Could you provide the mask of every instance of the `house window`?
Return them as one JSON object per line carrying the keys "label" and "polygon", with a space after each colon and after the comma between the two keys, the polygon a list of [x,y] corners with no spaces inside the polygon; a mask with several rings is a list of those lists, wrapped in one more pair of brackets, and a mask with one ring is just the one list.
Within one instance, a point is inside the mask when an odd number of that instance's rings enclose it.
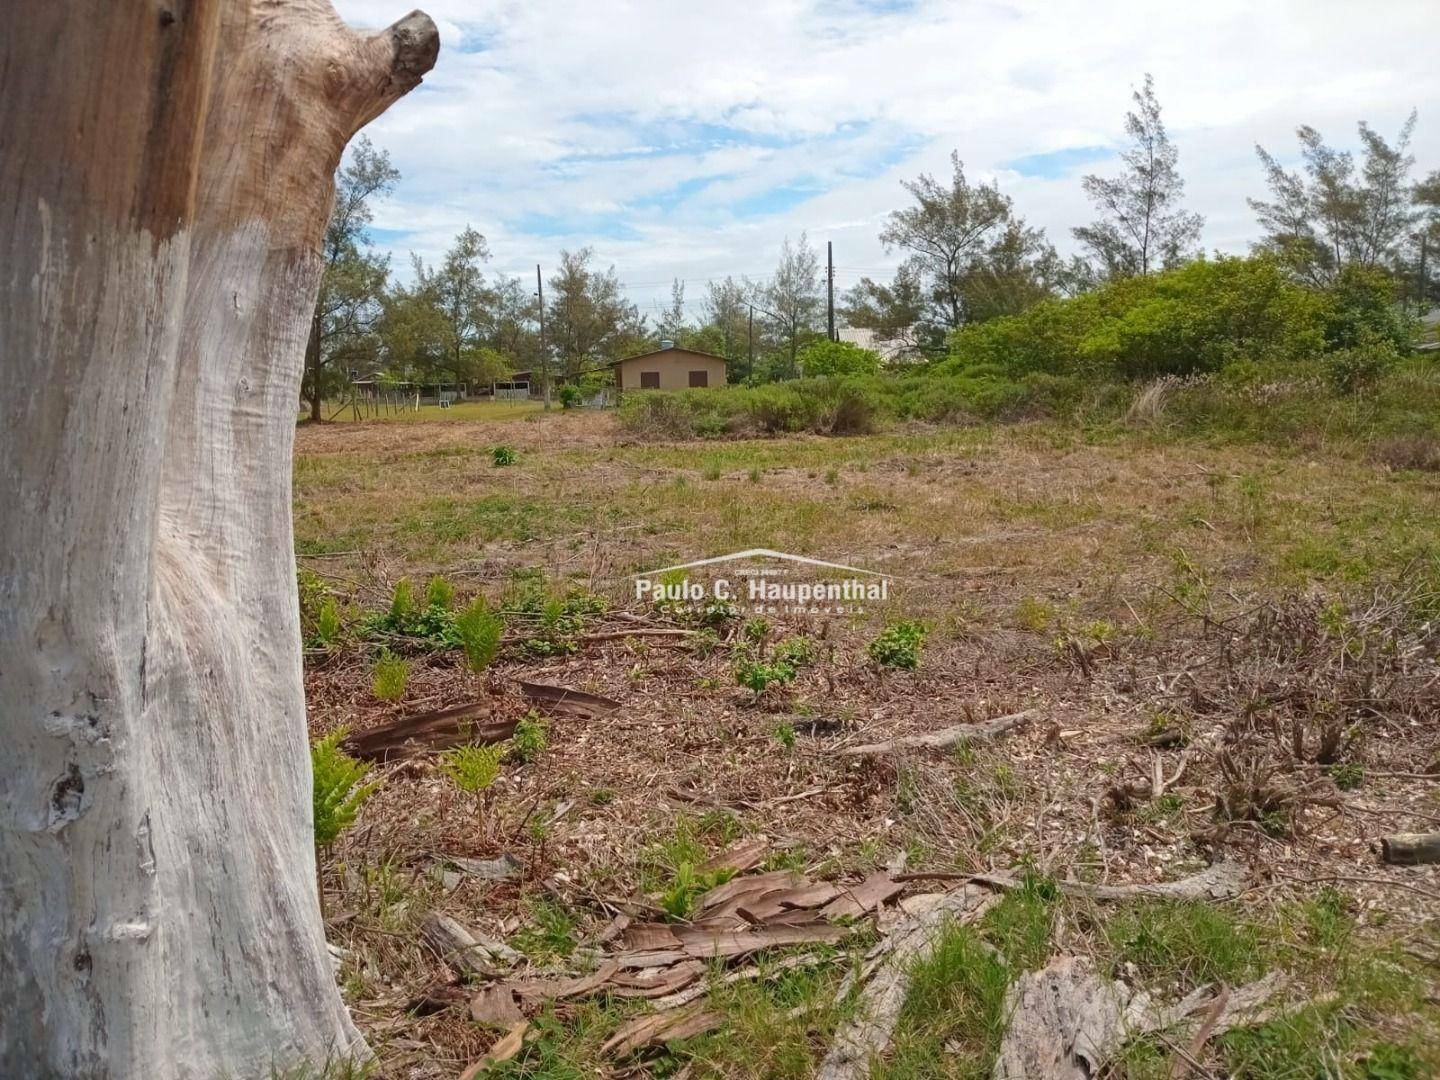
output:
{"label": "house window", "polygon": [[692,388],[703,388],[708,386],[708,372],[703,369],[698,371],[690,371],[688,377],[689,378],[688,385]]}
{"label": "house window", "polygon": [[658,389],[660,386],[660,372],[640,372],[640,388],[651,388]]}

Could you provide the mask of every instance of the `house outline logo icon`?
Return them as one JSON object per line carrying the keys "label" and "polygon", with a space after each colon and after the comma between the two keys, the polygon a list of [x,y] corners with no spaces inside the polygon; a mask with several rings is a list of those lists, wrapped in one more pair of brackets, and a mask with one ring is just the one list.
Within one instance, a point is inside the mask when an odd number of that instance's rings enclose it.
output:
{"label": "house outline logo icon", "polygon": [[761,548],[754,548],[720,556],[688,562],[632,574],[631,578],[648,578],[673,572],[754,559],[768,558],[821,568],[888,578],[894,576],[883,572]]}

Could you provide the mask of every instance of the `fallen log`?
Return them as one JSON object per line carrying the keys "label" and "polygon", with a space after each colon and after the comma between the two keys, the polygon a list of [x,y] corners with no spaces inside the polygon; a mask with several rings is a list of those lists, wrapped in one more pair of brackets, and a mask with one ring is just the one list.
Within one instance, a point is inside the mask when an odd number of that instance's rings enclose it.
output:
{"label": "fallen log", "polygon": [[491,706],[485,702],[476,702],[444,709],[415,714],[348,736],[343,744],[348,753],[365,760],[374,761],[398,760],[418,753],[447,749],[464,744],[497,743],[511,736],[518,719],[495,718],[491,713]]}
{"label": "fallen log", "polygon": [[[1056,888],[1068,896],[1104,901],[1122,901],[1134,899],[1160,899],[1217,900],[1232,899],[1243,891],[1245,883],[1245,870],[1242,864],[1231,861],[1221,861],[1194,875],[1172,882],[1119,885],[1102,885],[1071,881],[1055,882]],[[1006,889],[1020,887],[1020,880],[1006,873],[968,875],[970,879]]]}
{"label": "fallen log", "polygon": [[1039,709],[1029,709],[980,723],[967,723],[917,735],[899,737],[881,742],[841,749],[840,753],[845,756],[876,756],[909,749],[944,749],[964,744],[975,744],[993,741],[1021,727],[1038,713]]}
{"label": "fallen log", "polygon": [[994,894],[978,886],[969,885],[936,897],[932,905],[898,925],[873,953],[865,974],[874,974],[864,988],[853,1019],[840,1029],[817,1074],[817,1080],[858,1080],[869,1075],[871,1061],[886,1051],[906,999],[914,965],[932,954],[946,925],[975,921],[994,900]]}
{"label": "fallen log", "polygon": [[1382,858],[1385,863],[1395,865],[1412,865],[1440,863],[1440,832],[1424,833],[1397,834],[1381,838]]}
{"label": "fallen log", "polygon": [[585,719],[594,719],[619,709],[622,703],[614,699],[562,686],[522,681],[518,684],[522,695],[528,701],[544,706],[551,712],[561,715],[570,715]]}

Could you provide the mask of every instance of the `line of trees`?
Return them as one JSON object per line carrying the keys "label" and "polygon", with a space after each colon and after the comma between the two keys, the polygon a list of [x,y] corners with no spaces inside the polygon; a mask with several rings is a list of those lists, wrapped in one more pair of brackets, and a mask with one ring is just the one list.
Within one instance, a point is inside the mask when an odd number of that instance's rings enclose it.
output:
{"label": "line of trees", "polygon": [[[775,271],[766,281],[730,276],[711,282],[691,310],[682,281],[674,281],[669,304],[651,320],[629,299],[614,267],[602,267],[591,248],[560,252],[558,268],[546,279],[543,356],[537,295],[530,281],[485,270],[490,254],[485,237],[468,226],[435,266],[413,256],[409,283],[397,282],[369,235],[373,201],[390,193],[400,176],[386,153],[361,138],[338,176],[335,208],[323,243],[326,269],[307,350],[304,391],[312,417],[321,418],[323,400],[340,392],[352,369],[425,384],[501,380],[518,369],[584,376],[611,360],[671,341],[726,357],[734,380],[768,381],[800,374],[805,348],[825,337],[824,277],[817,253],[805,235],[784,242]],[[903,184],[910,202],[888,216],[879,237],[887,250],[905,257],[889,282],[864,278],[840,298],[838,312],[845,325],[872,329],[878,341],[914,358],[942,355],[957,330],[1028,310],[1046,299],[1084,294],[1103,285],[1176,268],[1201,256],[1202,216],[1186,208],[1178,153],[1165,127],[1152,79],[1147,75],[1126,118],[1127,143],[1116,176],[1088,175],[1081,181],[1097,217],[1071,232],[1081,254],[1062,259],[1042,229],[1029,224],[995,182],[972,180],[956,152],[947,181],[926,174]],[[1333,148],[1310,126],[1298,128],[1302,166],[1290,171],[1270,152],[1257,146],[1270,197],[1249,200],[1265,233],[1255,249],[1276,258],[1298,282],[1321,289],[1332,285],[1347,267],[1374,268],[1390,276],[1398,302],[1440,299],[1429,265],[1440,248],[1440,170],[1415,183],[1409,145],[1417,118],[1412,112],[1393,144],[1361,122],[1359,155]]]}
{"label": "line of trees", "polygon": [[[914,202],[890,214],[879,237],[887,249],[907,255],[891,282],[864,279],[846,295],[840,311],[850,325],[873,328],[880,340],[926,355],[942,354],[953,334],[963,327],[1024,311],[1045,299],[1089,293],[1099,286],[1177,268],[1201,256],[1202,216],[1186,209],[1177,151],[1165,128],[1152,78],[1147,75],[1125,120],[1128,139],[1118,176],[1087,175],[1081,182],[1098,216],[1092,223],[1070,230],[1083,254],[1063,261],[1040,229],[1029,227],[995,183],[971,183],[957,153],[948,185],[927,174],[904,185]],[[1409,146],[1417,118],[1413,111],[1392,144],[1362,121],[1360,156],[1328,146],[1315,128],[1299,127],[1302,168],[1290,172],[1265,148],[1256,146],[1271,197],[1249,200],[1265,233],[1254,250],[1274,256],[1296,281],[1318,288],[1332,287],[1349,268],[1380,270],[1390,277],[1397,302],[1433,303],[1440,295],[1427,264],[1440,246],[1440,170],[1415,183]]]}
{"label": "line of trees", "polygon": [[491,254],[485,236],[467,226],[435,266],[414,255],[409,282],[397,280],[370,235],[374,201],[390,193],[400,176],[387,154],[361,137],[337,177],[336,204],[324,241],[325,275],[313,316],[302,390],[312,419],[324,419],[324,401],[343,395],[352,372],[421,385],[502,381],[517,370],[577,377],[596,372],[609,360],[643,351],[666,339],[728,358],[737,378],[748,377],[753,315],[756,378],[768,379],[797,374],[801,348],[821,334],[824,306],[818,257],[805,236],[784,243],[775,275],[764,284],[733,277],[710,283],[695,319],[687,309],[683,282],[675,280],[670,304],[652,323],[628,297],[614,266],[601,267],[592,248],[560,252],[558,266],[545,282],[544,347],[542,355],[539,298],[529,281],[485,269]]}

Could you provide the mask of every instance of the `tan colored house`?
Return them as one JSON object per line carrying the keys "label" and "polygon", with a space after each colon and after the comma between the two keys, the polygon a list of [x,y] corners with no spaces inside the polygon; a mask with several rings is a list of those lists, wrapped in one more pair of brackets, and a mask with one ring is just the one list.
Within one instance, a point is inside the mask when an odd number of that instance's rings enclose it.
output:
{"label": "tan colored house", "polygon": [[612,363],[616,376],[616,388],[620,393],[642,389],[679,390],[690,388],[712,388],[725,386],[727,375],[725,358],[706,353],[662,343],[662,348],[656,351],[621,359]]}

